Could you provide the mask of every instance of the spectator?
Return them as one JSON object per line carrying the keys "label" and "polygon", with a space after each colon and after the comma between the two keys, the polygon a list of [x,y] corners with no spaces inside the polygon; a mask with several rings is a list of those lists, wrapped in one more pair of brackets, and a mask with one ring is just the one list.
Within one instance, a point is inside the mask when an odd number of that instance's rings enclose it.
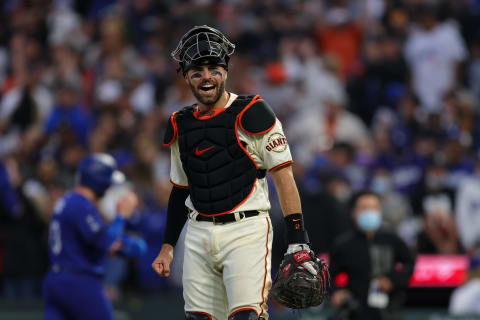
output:
{"label": "spectator", "polygon": [[27,61],[22,51],[33,40],[29,40],[22,34],[16,34],[12,37],[11,44],[12,55],[12,72],[10,76],[3,84],[3,92],[0,103],[0,132],[2,135],[0,138],[0,153],[5,155],[15,150],[19,145],[24,134],[29,134],[37,144],[41,137],[43,123],[50,112],[53,105],[53,97],[50,91],[43,85],[41,80],[45,66],[41,60],[37,60]]}
{"label": "spectator", "polygon": [[474,42],[471,45],[471,58],[468,67],[468,79],[469,87],[474,95],[476,96],[477,100],[480,99],[480,35],[478,35]]}
{"label": "spectator", "polygon": [[[45,236],[46,236],[46,221],[42,219],[42,215],[28,197],[26,193],[27,189],[24,186],[24,179],[19,171],[19,167],[13,159],[9,164],[10,174],[8,180],[4,180],[2,184],[5,188],[5,192],[4,197],[6,206],[5,210],[10,210],[10,216],[5,222],[2,227],[5,237],[4,250],[4,276],[5,278],[3,292],[5,298],[13,300],[20,299],[31,299],[41,297],[41,286],[42,278],[46,271],[47,262]],[[4,173],[2,179],[7,179]]]}
{"label": "spectator", "polygon": [[449,90],[456,88],[460,80],[459,69],[459,64],[466,60],[467,54],[464,42],[454,21],[438,22],[437,9],[433,4],[424,4],[415,9],[418,16],[418,24],[413,28],[408,37],[405,46],[405,55],[410,68],[413,89],[420,99],[422,108],[427,112],[437,112],[441,110],[442,98]]}
{"label": "spectator", "polygon": [[456,193],[456,198],[455,217],[461,242],[466,251],[471,255],[477,252],[480,252],[480,231],[478,227],[480,224],[480,163],[477,159],[475,174],[463,182],[459,187]]}
{"label": "spectator", "polygon": [[89,113],[84,107],[79,104],[79,98],[78,94],[80,89],[77,83],[70,81],[61,81],[56,85],[57,104],[45,123],[45,130],[47,135],[51,135],[57,132],[66,131],[73,135],[74,141],[86,145],[93,122],[92,116]]}
{"label": "spectator", "polygon": [[393,180],[389,171],[384,168],[378,168],[373,171],[370,186],[371,190],[377,193],[381,198],[381,204],[384,222],[384,226],[390,230],[396,233],[403,222],[412,216],[412,210],[408,201],[405,197],[394,189]]}
{"label": "spectator", "polygon": [[348,10],[345,6],[340,5],[330,7],[327,11],[325,17],[325,25],[320,24],[317,28],[316,36],[319,49],[325,53],[333,55],[339,61],[341,73],[344,78],[348,78],[353,73],[360,51],[360,46],[362,38],[362,29],[353,20]]}
{"label": "spectator", "polygon": [[466,283],[454,290],[450,298],[449,311],[450,314],[456,316],[467,316],[478,317],[480,314],[480,305],[478,302],[478,297],[480,294],[480,259],[477,255],[470,258],[469,268]]}
{"label": "spectator", "polygon": [[[336,288],[332,294],[331,301],[336,308],[340,308],[340,319],[389,319],[399,313],[405,298],[405,289],[413,271],[414,259],[407,247],[400,238],[391,232],[380,230],[383,215],[379,196],[371,191],[360,191],[352,197],[352,217],[355,221],[355,228],[337,237],[331,254],[331,268],[332,278],[335,279],[342,273],[348,277],[348,283],[345,288]],[[348,317],[343,317],[347,313]]]}
{"label": "spectator", "polygon": [[[308,188],[310,190],[318,189],[320,185],[327,182],[323,180],[325,174],[328,177],[332,175],[342,176],[348,186],[348,189],[357,190],[365,186],[367,178],[367,171],[364,165],[360,164],[357,159],[356,150],[351,144],[344,142],[336,142],[331,149],[326,152],[322,153],[315,158],[315,162],[311,165],[310,170],[306,172],[306,176],[304,178],[304,183]],[[346,194],[343,197],[339,196],[339,201],[348,201],[350,194]]]}
{"label": "spectator", "polygon": [[310,165],[314,157],[322,152],[329,150],[335,142],[345,142],[350,144],[361,153],[371,153],[371,142],[370,135],[367,128],[360,118],[346,109],[347,99],[344,89],[338,86],[324,97],[317,108],[299,114],[294,120],[290,127],[290,134],[297,144],[293,152],[297,154],[297,159],[304,165]]}
{"label": "spectator", "polygon": [[423,200],[423,205],[424,213],[423,217],[424,223],[424,230],[418,235],[417,242],[417,249],[418,253],[431,254],[457,254],[464,253],[458,235],[455,220],[453,214],[453,207],[448,195],[440,193],[427,195]]}
{"label": "spectator", "polygon": [[[449,219],[457,221],[461,246],[470,253],[477,249],[474,218],[477,171],[475,160],[480,149],[479,76],[479,1],[382,0],[280,1],[196,1],[109,0],[87,1],[2,1],[0,13],[3,23],[0,33],[0,156],[7,164],[14,192],[4,192],[0,198],[7,199],[9,194],[17,194],[16,219],[3,215],[4,240],[8,232],[9,253],[33,251],[27,263],[23,260],[24,274],[42,276],[44,262],[38,254],[44,245],[43,228],[52,211],[52,205],[74,182],[74,170],[80,158],[91,151],[112,153],[132,180],[142,199],[141,230],[150,237],[152,246],[158,246],[162,231],[162,194],[167,188],[169,154],[159,150],[165,119],[180,106],[193,103],[191,92],[181,77],[175,77],[175,67],[169,58],[173,40],[191,26],[207,23],[228,31],[237,45],[238,56],[230,61],[235,77],[229,79],[230,89],[244,93],[259,92],[272,106],[284,125],[295,160],[294,173],[313,221],[335,227],[311,236],[317,250],[330,250],[337,231],[337,215],[353,191],[369,186],[383,194],[385,226],[400,223],[399,235],[414,249],[424,221],[424,199],[445,195],[455,211]],[[154,283],[141,265],[146,261],[126,269],[125,284],[119,291],[143,289],[147,292],[163,290],[165,283]],[[58,82],[76,98],[69,108],[61,107],[57,100]],[[404,221],[402,201],[385,201],[392,193],[411,201],[414,216]],[[438,18],[432,19],[429,3],[439,4]],[[439,252],[429,239],[430,252]],[[51,130],[46,134],[47,119],[51,120]],[[25,235],[20,248],[13,245]],[[18,260],[8,258],[14,268]],[[272,222],[277,215],[272,209]]]}
{"label": "spectator", "polygon": [[303,207],[306,213],[305,221],[317,231],[309,235],[314,251],[318,253],[330,253],[332,249],[335,238],[339,235],[351,228],[351,220],[348,214],[347,202],[351,195],[350,185],[346,179],[339,175],[331,174],[332,175],[322,177],[323,185],[321,189],[314,192],[310,192],[306,190],[302,190],[303,198]]}

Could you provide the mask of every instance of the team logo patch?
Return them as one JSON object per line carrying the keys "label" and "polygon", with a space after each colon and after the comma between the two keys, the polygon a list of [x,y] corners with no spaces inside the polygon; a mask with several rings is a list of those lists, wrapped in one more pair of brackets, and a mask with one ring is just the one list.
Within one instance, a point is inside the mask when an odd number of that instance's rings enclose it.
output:
{"label": "team logo patch", "polygon": [[268,138],[268,143],[266,147],[266,150],[270,152],[271,151],[280,153],[286,150],[288,145],[287,140],[285,136],[279,133],[272,133]]}
{"label": "team logo patch", "polygon": [[294,254],[294,258],[297,263],[311,258],[309,254],[306,250],[302,250],[304,251],[300,251]]}

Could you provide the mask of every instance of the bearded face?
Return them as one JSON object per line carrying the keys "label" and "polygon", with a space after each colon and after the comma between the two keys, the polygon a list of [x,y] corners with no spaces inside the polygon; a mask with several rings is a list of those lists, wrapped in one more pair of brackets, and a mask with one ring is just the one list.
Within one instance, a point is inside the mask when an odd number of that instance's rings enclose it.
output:
{"label": "bearded face", "polygon": [[221,97],[225,91],[226,71],[223,67],[216,65],[207,65],[205,66],[193,67],[189,69],[186,75],[186,79],[195,97],[199,103],[208,107],[214,105]]}

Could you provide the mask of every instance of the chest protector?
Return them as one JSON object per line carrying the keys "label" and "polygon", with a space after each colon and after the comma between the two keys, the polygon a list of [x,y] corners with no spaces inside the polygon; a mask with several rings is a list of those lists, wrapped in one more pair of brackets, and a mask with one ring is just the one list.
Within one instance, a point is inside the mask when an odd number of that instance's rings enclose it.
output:
{"label": "chest protector", "polygon": [[231,106],[213,117],[200,119],[195,116],[195,110],[193,106],[183,108],[175,116],[181,162],[188,179],[190,190],[190,196],[194,206],[199,213],[209,216],[218,215],[231,212],[245,201],[252,192],[257,178],[265,178],[265,170],[259,170],[256,164],[247,152],[238,137],[239,114],[250,105],[255,102],[254,96],[238,96]]}

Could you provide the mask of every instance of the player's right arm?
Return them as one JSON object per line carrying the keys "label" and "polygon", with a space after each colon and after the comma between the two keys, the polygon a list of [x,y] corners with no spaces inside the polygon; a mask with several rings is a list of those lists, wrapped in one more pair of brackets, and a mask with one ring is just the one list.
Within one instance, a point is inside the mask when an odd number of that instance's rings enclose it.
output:
{"label": "player's right arm", "polygon": [[171,163],[170,180],[173,185],[168,204],[166,228],[164,241],[161,250],[153,262],[152,267],[161,277],[168,277],[170,274],[170,265],[173,259],[173,251],[176,243],[187,218],[187,209],[185,205],[185,201],[189,194],[188,184],[188,180],[182,166],[178,144],[176,137],[176,126],[174,116],[172,115],[167,126],[164,142],[164,146],[169,146],[171,150]]}
{"label": "player's right arm", "polygon": [[152,264],[153,269],[161,276],[168,277],[170,273],[170,264],[173,259],[173,250],[176,243],[187,218],[187,209],[185,205],[185,201],[189,194],[189,190],[175,186],[172,189],[169,199],[167,215],[167,219],[164,243],[158,255]]}

